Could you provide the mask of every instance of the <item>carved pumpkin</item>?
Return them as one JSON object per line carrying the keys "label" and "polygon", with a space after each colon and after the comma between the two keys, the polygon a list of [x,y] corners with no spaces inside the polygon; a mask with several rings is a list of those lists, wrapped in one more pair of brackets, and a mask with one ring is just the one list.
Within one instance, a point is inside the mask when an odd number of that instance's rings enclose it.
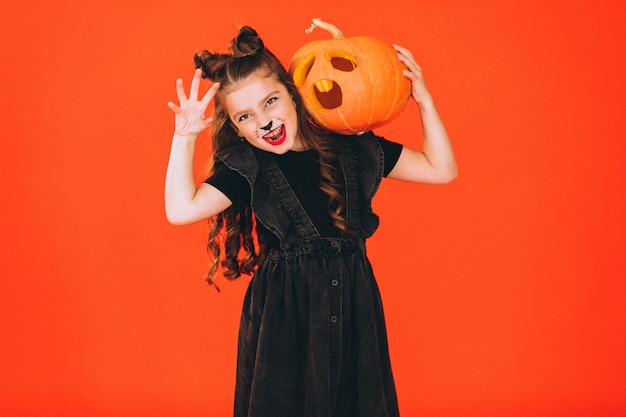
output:
{"label": "carved pumpkin", "polygon": [[313,19],[313,25],[305,32],[310,33],[316,26],[325,29],[333,34],[333,39],[312,41],[301,47],[294,55],[290,64],[290,72],[308,110],[315,122],[325,129],[344,134],[362,133],[384,125],[397,116],[405,107],[411,92],[411,84],[401,71],[406,68],[397,57],[397,53],[391,46],[379,39],[367,36],[344,38],[342,33],[334,26],[317,19]]}

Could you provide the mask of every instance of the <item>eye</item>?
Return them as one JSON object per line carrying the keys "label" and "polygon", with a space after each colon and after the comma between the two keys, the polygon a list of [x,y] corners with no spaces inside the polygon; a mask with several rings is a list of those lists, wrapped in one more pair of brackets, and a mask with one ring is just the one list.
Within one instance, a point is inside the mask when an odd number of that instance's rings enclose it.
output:
{"label": "eye", "polygon": [[272,104],[279,99],[277,98],[279,97],[272,97],[267,101],[266,106],[268,106]]}
{"label": "eye", "polygon": [[248,119],[251,116],[248,114],[244,114],[240,116],[239,115],[238,122],[240,123]]}

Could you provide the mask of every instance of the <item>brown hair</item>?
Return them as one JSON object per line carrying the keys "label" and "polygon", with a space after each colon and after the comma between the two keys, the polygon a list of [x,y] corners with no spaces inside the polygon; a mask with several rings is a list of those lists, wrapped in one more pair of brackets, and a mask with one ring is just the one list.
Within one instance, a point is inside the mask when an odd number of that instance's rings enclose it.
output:
{"label": "brown hair", "polygon": [[[230,87],[260,71],[269,77],[274,77],[285,86],[294,101],[298,118],[298,129],[305,148],[317,150],[319,156],[320,166],[320,188],[328,197],[329,212],[336,227],[343,232],[347,232],[347,224],[342,213],[345,203],[343,197],[338,191],[338,187],[334,176],[335,170],[331,162],[334,154],[332,138],[313,124],[291,77],[275,55],[266,48],[254,29],[244,25],[230,44],[231,54],[213,53],[205,50],[194,55],[195,68],[202,68],[202,76],[220,84],[220,88],[214,99],[214,106],[212,132],[212,151],[214,155],[227,154],[230,148],[240,143],[240,139],[229,120],[229,116],[223,106],[220,98],[227,94]],[[242,274],[252,274],[267,253],[262,236],[258,236],[259,252],[256,251],[253,236],[254,222],[250,205],[233,205],[210,220],[210,229],[207,250],[212,260],[207,279],[210,284],[217,288],[213,280],[219,267],[221,254],[220,237],[221,232],[225,231],[224,250],[221,265],[224,269],[223,275],[230,280],[236,279]]]}

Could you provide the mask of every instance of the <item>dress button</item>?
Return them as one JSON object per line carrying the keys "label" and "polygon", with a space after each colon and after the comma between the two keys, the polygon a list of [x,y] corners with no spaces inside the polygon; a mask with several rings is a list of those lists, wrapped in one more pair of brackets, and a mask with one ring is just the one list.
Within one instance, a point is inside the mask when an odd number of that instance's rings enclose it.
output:
{"label": "dress button", "polygon": [[333,315],[332,317],[331,315],[331,319],[330,317],[332,323],[336,323],[338,319],[337,320],[337,316]]}
{"label": "dress button", "polygon": [[335,249],[338,249],[340,247],[340,243],[337,241],[332,241],[331,243],[331,247]]}
{"label": "dress button", "polygon": [[331,282],[332,286],[336,287],[338,285],[338,281],[337,279],[333,279]]}

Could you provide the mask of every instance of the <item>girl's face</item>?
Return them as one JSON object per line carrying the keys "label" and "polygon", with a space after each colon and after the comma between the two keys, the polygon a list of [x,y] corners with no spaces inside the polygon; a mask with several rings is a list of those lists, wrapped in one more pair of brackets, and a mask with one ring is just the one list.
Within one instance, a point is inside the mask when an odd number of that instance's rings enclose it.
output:
{"label": "girl's face", "polygon": [[260,149],[277,154],[282,154],[290,150],[301,152],[304,148],[297,126],[297,115],[294,101],[283,84],[273,77],[264,75],[257,72],[244,80],[232,86],[224,96],[222,102],[237,133],[252,145]]}

